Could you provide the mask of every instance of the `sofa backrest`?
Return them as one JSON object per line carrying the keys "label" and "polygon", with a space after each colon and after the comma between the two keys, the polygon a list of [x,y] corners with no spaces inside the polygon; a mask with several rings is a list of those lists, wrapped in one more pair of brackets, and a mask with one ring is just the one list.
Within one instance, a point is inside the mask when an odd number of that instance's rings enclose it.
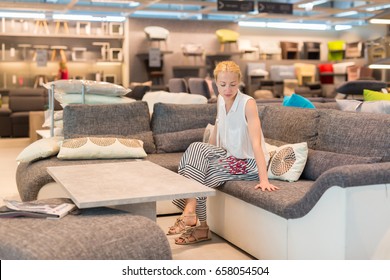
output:
{"label": "sofa backrest", "polygon": [[152,132],[150,128],[150,117],[147,103],[142,101],[137,101],[132,103],[100,105],[83,105],[79,104],[67,105],[64,109],[63,115],[64,131],[64,137],[65,139],[89,136],[108,136],[117,137],[124,136],[138,139],[143,141],[146,153],[155,153],[155,147]]}
{"label": "sofa backrest", "polygon": [[216,119],[217,109],[216,103],[212,104],[178,104],[156,103],[154,106],[151,122],[151,127],[153,132],[157,153],[170,152],[183,152],[193,142],[202,141],[205,129],[208,124],[214,124]]}
{"label": "sofa backrest", "polygon": [[9,93],[9,109],[13,112],[18,112],[39,111],[44,111],[45,109],[47,91],[43,88],[19,88],[17,89],[11,89]]}
{"label": "sofa backrest", "polygon": [[334,110],[319,110],[320,116],[318,126],[318,133],[316,145],[316,149],[346,154],[350,154],[368,157],[382,157],[382,161],[390,161],[390,115],[377,113],[349,112]]}
{"label": "sofa backrest", "polygon": [[278,140],[289,143],[308,142],[308,147],[314,149],[317,136],[317,128],[319,120],[319,112],[318,110],[279,106],[274,106],[265,106],[265,109],[259,111],[259,113],[261,120],[264,137],[267,138]]}

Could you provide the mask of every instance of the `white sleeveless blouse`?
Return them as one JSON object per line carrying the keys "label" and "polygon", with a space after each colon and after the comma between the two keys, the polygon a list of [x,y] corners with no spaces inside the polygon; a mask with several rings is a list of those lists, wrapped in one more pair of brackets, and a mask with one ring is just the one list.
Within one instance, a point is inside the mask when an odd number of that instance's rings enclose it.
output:
{"label": "white sleeveless blouse", "polygon": [[[218,125],[217,138],[217,146],[218,146],[226,150],[228,154],[240,159],[254,158],[254,154],[249,134],[247,121],[245,115],[245,110],[246,104],[249,99],[253,99],[254,98],[239,91],[229,112],[227,114],[224,100],[222,96],[218,95],[218,106],[217,121]],[[265,158],[266,164],[268,164],[269,156],[267,152],[263,133],[261,133],[261,145]]]}

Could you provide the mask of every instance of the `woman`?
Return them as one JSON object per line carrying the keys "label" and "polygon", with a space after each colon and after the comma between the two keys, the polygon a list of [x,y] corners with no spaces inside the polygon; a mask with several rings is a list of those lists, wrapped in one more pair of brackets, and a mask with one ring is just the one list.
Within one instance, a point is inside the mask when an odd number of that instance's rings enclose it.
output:
{"label": "woman", "polygon": [[[239,66],[231,61],[223,61],[218,64],[214,70],[214,76],[219,93],[217,102],[218,110],[214,129],[208,143],[195,142],[190,145],[180,161],[178,173],[188,178],[193,179],[209,187],[215,188],[230,180],[259,180],[254,189],[265,191],[273,191],[279,188],[269,183],[267,175],[267,165],[269,158],[265,148],[265,143],[255,100],[251,97],[240,92],[239,87],[242,75]],[[174,204],[183,210],[183,214],[178,218],[173,226],[169,228],[168,235],[181,234],[181,236],[175,239],[175,243],[183,245],[205,241],[210,239],[210,232],[206,220],[206,197],[174,200]]]}

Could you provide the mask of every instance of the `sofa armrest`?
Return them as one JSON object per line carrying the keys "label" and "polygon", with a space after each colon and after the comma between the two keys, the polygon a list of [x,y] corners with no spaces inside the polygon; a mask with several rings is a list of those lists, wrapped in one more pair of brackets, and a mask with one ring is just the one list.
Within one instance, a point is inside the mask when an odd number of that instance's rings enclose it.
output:
{"label": "sofa armrest", "polygon": [[345,187],[360,186],[378,184],[383,184],[390,183],[390,162],[381,162],[379,163],[361,164],[340,166],[332,168],[323,173],[320,177],[317,178],[314,188],[323,187],[327,188],[330,186],[339,186],[345,188]]}

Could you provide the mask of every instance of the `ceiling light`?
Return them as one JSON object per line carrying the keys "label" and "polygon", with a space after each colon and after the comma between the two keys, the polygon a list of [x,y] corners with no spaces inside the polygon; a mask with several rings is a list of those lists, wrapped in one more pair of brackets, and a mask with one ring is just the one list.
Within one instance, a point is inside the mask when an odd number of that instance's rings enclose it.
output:
{"label": "ceiling light", "polygon": [[329,1],[327,0],[318,0],[316,1],[315,1],[307,3],[299,4],[298,7],[300,8],[311,9],[314,7],[312,6],[320,5],[325,3]]}
{"label": "ceiling light", "polygon": [[30,19],[45,19],[45,14],[41,13],[32,13],[14,12],[0,12],[0,17],[7,18],[13,18]]}
{"label": "ceiling light", "polygon": [[338,31],[347,30],[352,28],[352,25],[335,25],[335,30]]}
{"label": "ceiling light", "polygon": [[356,11],[346,11],[348,12],[344,12],[334,15],[336,17],[345,17],[355,15],[359,13]]}
{"label": "ceiling light", "polygon": [[373,24],[390,24],[390,19],[381,19],[377,18],[379,19],[370,19],[369,22]]}
{"label": "ceiling light", "polygon": [[266,23],[264,22],[253,22],[242,21],[238,22],[239,27],[240,26],[247,27],[266,27]]}
{"label": "ceiling light", "polygon": [[371,12],[379,10],[383,10],[389,8],[390,8],[390,4],[384,4],[386,5],[382,5],[374,7],[370,7],[366,9],[366,11]]}
{"label": "ceiling light", "polygon": [[267,27],[273,28],[290,29],[297,29],[316,30],[326,30],[330,28],[325,24],[313,24],[297,23],[293,23],[285,22],[287,23],[281,22],[268,22],[267,25]]}
{"label": "ceiling light", "polygon": [[66,20],[85,21],[90,21],[109,22],[122,22],[126,20],[126,18],[125,17],[115,16],[111,16],[99,17],[88,15],[60,14],[53,14],[53,19],[58,20]]}
{"label": "ceiling light", "polygon": [[390,64],[370,64],[372,65],[367,66],[371,69],[390,69]]}
{"label": "ceiling light", "polygon": [[136,7],[140,5],[140,3],[135,1],[121,0],[91,0],[91,2],[99,3],[103,3],[118,4],[125,4],[130,6],[131,7]]}

